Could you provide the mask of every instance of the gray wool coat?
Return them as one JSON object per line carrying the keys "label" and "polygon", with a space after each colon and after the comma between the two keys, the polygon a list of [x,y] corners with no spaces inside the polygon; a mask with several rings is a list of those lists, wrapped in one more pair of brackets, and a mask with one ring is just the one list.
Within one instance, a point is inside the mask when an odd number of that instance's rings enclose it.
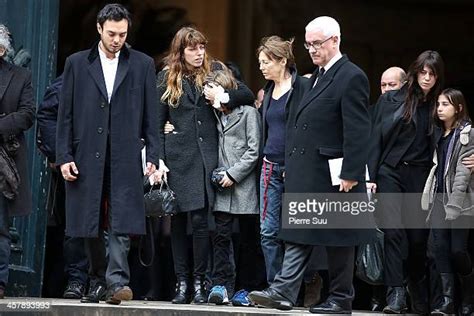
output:
{"label": "gray wool coat", "polygon": [[[474,130],[470,124],[461,129],[460,134],[460,138],[456,143],[449,161],[447,163],[447,170],[445,171],[444,178],[445,187],[443,200],[445,205],[446,217],[447,220],[452,220],[462,215],[474,216],[474,195],[473,191],[474,185],[474,177],[471,176],[471,170],[466,167],[462,162],[463,158],[468,157],[474,153]],[[436,192],[437,183],[436,172],[438,167],[437,150],[433,154],[433,165],[425,185],[422,196],[421,205],[423,210],[430,210],[426,220],[430,218]]]}
{"label": "gray wool coat", "polygon": [[219,155],[218,159],[219,167],[226,167],[228,175],[234,180],[234,184],[220,192],[216,192],[214,211],[227,212],[233,214],[259,214],[259,203],[257,193],[257,168],[261,138],[261,120],[257,109],[249,106],[239,106],[228,115],[227,123],[224,128],[222,121],[222,116],[216,113],[218,119],[217,126],[219,137]]}

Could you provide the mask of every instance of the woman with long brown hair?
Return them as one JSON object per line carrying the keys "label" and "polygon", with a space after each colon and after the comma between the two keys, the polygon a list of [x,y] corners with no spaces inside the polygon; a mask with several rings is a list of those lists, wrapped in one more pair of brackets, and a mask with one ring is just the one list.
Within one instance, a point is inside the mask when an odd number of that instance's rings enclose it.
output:
{"label": "woman with long brown hair", "polygon": [[[214,191],[210,182],[211,173],[217,167],[218,157],[218,140],[215,117],[212,105],[216,100],[232,109],[240,105],[253,103],[254,97],[251,91],[242,83],[238,83],[238,88],[225,91],[221,86],[211,84],[205,85],[205,78],[211,70],[220,69],[222,64],[211,60],[206,51],[207,39],[202,33],[192,27],[184,27],[177,32],[172,41],[169,52],[165,59],[165,68],[157,76],[158,95],[160,99],[158,125],[161,129],[160,171],[158,177],[164,172],[164,176],[177,196],[179,213],[171,219],[171,239],[175,270],[177,281],[176,295],[172,302],[178,304],[189,303],[191,299],[195,303],[207,303],[207,298],[204,283],[209,251],[208,212],[214,203]],[[191,218],[192,228],[192,261],[190,257],[187,239],[187,222],[188,214]],[[166,120],[174,126],[173,132],[165,134],[163,130]],[[192,278],[194,283],[192,289],[190,285]],[[193,269],[189,266],[193,261]]]}
{"label": "woman with long brown hair", "polygon": [[[407,309],[404,281],[408,277],[408,287],[412,305],[411,313],[429,313],[428,294],[428,280],[426,274],[426,249],[428,230],[424,229],[425,219],[421,212],[419,195],[405,193],[421,193],[431,167],[431,159],[434,147],[432,112],[436,106],[436,99],[443,86],[444,80],[444,63],[438,52],[429,50],[420,54],[409,68],[407,83],[400,90],[387,92],[379,100],[376,106],[379,110],[375,119],[372,138],[373,143],[370,159],[370,177],[376,181],[378,193],[392,193],[382,194],[378,200],[378,218],[385,234],[384,262],[385,284],[387,288],[387,305],[384,309],[384,313],[404,313]],[[407,268],[407,276],[404,272],[404,255],[403,247],[406,243],[408,247]]]}

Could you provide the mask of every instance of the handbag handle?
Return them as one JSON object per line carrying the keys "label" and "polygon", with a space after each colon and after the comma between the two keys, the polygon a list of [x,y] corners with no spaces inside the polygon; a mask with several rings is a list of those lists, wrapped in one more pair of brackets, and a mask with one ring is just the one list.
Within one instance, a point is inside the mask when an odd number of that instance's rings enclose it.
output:
{"label": "handbag handle", "polygon": [[[162,192],[163,186],[164,183],[167,186],[164,188],[169,188],[168,182],[163,178],[165,177],[162,177],[160,184],[159,191]],[[149,192],[150,192],[157,186],[154,182],[154,184],[150,186],[150,188]],[[148,180],[149,182],[150,177],[149,175]]]}

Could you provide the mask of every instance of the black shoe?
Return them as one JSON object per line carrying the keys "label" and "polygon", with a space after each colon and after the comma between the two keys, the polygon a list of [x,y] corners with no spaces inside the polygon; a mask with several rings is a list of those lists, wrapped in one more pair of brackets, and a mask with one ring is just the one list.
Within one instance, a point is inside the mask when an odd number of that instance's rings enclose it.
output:
{"label": "black shoe", "polygon": [[440,303],[431,313],[431,315],[455,315],[454,298],[454,290],[455,286],[454,281],[454,274],[450,273],[440,273],[440,276],[442,288],[442,299]]}
{"label": "black shoe", "polygon": [[203,304],[207,303],[207,294],[206,292],[204,279],[200,278],[194,280],[194,291],[193,298],[192,302],[195,304]]}
{"label": "black shoe", "polygon": [[408,293],[410,297],[411,304],[411,308],[410,312],[416,314],[422,314],[424,315],[429,314],[429,309],[430,311],[428,300],[428,294],[429,288],[427,278],[425,275],[421,280],[416,282],[410,281],[408,283]]}
{"label": "black shoe", "polygon": [[4,299],[5,289],[2,287],[0,287],[0,299]]}
{"label": "black shoe", "polygon": [[188,281],[186,280],[179,280],[176,285],[176,292],[175,290],[176,295],[175,296],[172,300],[172,304],[189,304],[190,300],[189,290],[188,285]]}
{"label": "black shoe", "polygon": [[262,291],[254,291],[250,292],[248,296],[251,301],[259,306],[261,306],[269,308],[273,308],[281,310],[290,310],[293,308],[293,304],[287,299],[270,287]]}
{"label": "black shoe", "polygon": [[465,316],[470,316],[474,314],[474,271],[467,275],[464,276],[460,275],[461,282],[462,296],[462,303],[460,309],[460,315]]}
{"label": "black shoe", "polygon": [[383,303],[381,303],[379,299],[375,297],[372,297],[370,303],[370,311],[382,311],[384,307]]}
{"label": "black shoe", "polygon": [[106,301],[107,304],[118,305],[123,301],[129,301],[133,299],[133,293],[130,287],[118,284],[115,284],[110,287],[107,292],[107,296]]}
{"label": "black shoe", "polygon": [[372,297],[370,303],[370,310],[373,311],[377,311],[381,312],[386,304],[385,303],[385,286],[381,285],[376,285],[372,286]]}
{"label": "black shoe", "polygon": [[79,299],[83,297],[85,288],[83,284],[77,281],[69,281],[67,285],[65,290],[63,294],[63,298],[68,299]]}
{"label": "black shoe", "polygon": [[106,290],[106,288],[104,284],[100,283],[96,283],[95,285],[89,287],[89,291],[88,291],[87,295],[83,296],[81,300],[80,299],[81,303],[99,303],[100,300],[105,300]]}
{"label": "black shoe", "polygon": [[308,310],[312,313],[321,314],[350,314],[353,312],[350,310],[346,310],[340,306],[335,302],[331,301],[326,301],[322,303],[313,306]]}
{"label": "black shoe", "polygon": [[388,287],[387,291],[387,295],[386,302],[387,300],[387,305],[383,310],[384,313],[389,314],[402,314],[406,313],[407,309],[406,298],[406,289],[402,286],[395,287]]}

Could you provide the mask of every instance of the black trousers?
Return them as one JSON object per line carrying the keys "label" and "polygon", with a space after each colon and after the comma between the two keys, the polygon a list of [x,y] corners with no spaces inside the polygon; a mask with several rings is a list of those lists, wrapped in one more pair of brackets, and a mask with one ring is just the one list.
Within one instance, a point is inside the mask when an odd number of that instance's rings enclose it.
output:
{"label": "black trousers", "polygon": [[461,216],[452,221],[445,221],[445,212],[443,203],[440,199],[436,198],[431,214],[430,223],[434,228],[430,229],[429,244],[433,251],[434,258],[437,268],[440,273],[452,273],[456,272],[465,275],[471,273],[472,269],[472,262],[468,251],[469,233],[469,229],[465,228],[452,229],[451,227],[456,227],[458,223],[466,223],[472,219],[468,216]]}
{"label": "black trousers", "polygon": [[225,286],[230,297],[233,294],[235,285],[235,259],[230,257],[233,256],[232,246],[232,229],[235,215],[225,212],[214,212],[214,216],[216,228],[213,240],[214,248],[214,267],[212,275],[212,285],[221,285]]}
{"label": "black trousers", "polygon": [[[421,210],[420,194],[412,194],[422,192],[430,170],[430,166],[418,166],[402,163],[396,168],[383,164],[380,168],[377,179],[378,191],[381,193],[377,208],[377,220],[381,223],[385,236],[384,240],[385,286],[402,286],[406,275],[413,281],[417,281],[424,277],[426,269],[426,248],[429,230],[424,227],[427,213]],[[407,274],[404,269],[404,261],[406,257]]]}
{"label": "black trousers", "polygon": [[[353,279],[355,247],[351,246],[349,247],[326,247],[328,265],[329,283],[329,296],[327,300],[333,301],[346,310],[352,310],[352,302],[354,298],[354,291],[352,283]],[[285,243],[285,251],[282,268],[277,274],[274,281],[271,285],[272,288],[295,304],[304,276],[306,268],[310,260],[313,247],[312,245],[305,245],[290,243]]]}
{"label": "black trousers", "polygon": [[[191,276],[197,279],[204,279],[207,267],[209,251],[208,207],[192,211],[179,213],[171,218],[171,241],[175,272],[176,276],[178,280],[189,280]],[[191,218],[192,232],[192,249],[188,248],[187,224],[188,220],[188,213]],[[193,270],[189,267],[193,263]]]}

